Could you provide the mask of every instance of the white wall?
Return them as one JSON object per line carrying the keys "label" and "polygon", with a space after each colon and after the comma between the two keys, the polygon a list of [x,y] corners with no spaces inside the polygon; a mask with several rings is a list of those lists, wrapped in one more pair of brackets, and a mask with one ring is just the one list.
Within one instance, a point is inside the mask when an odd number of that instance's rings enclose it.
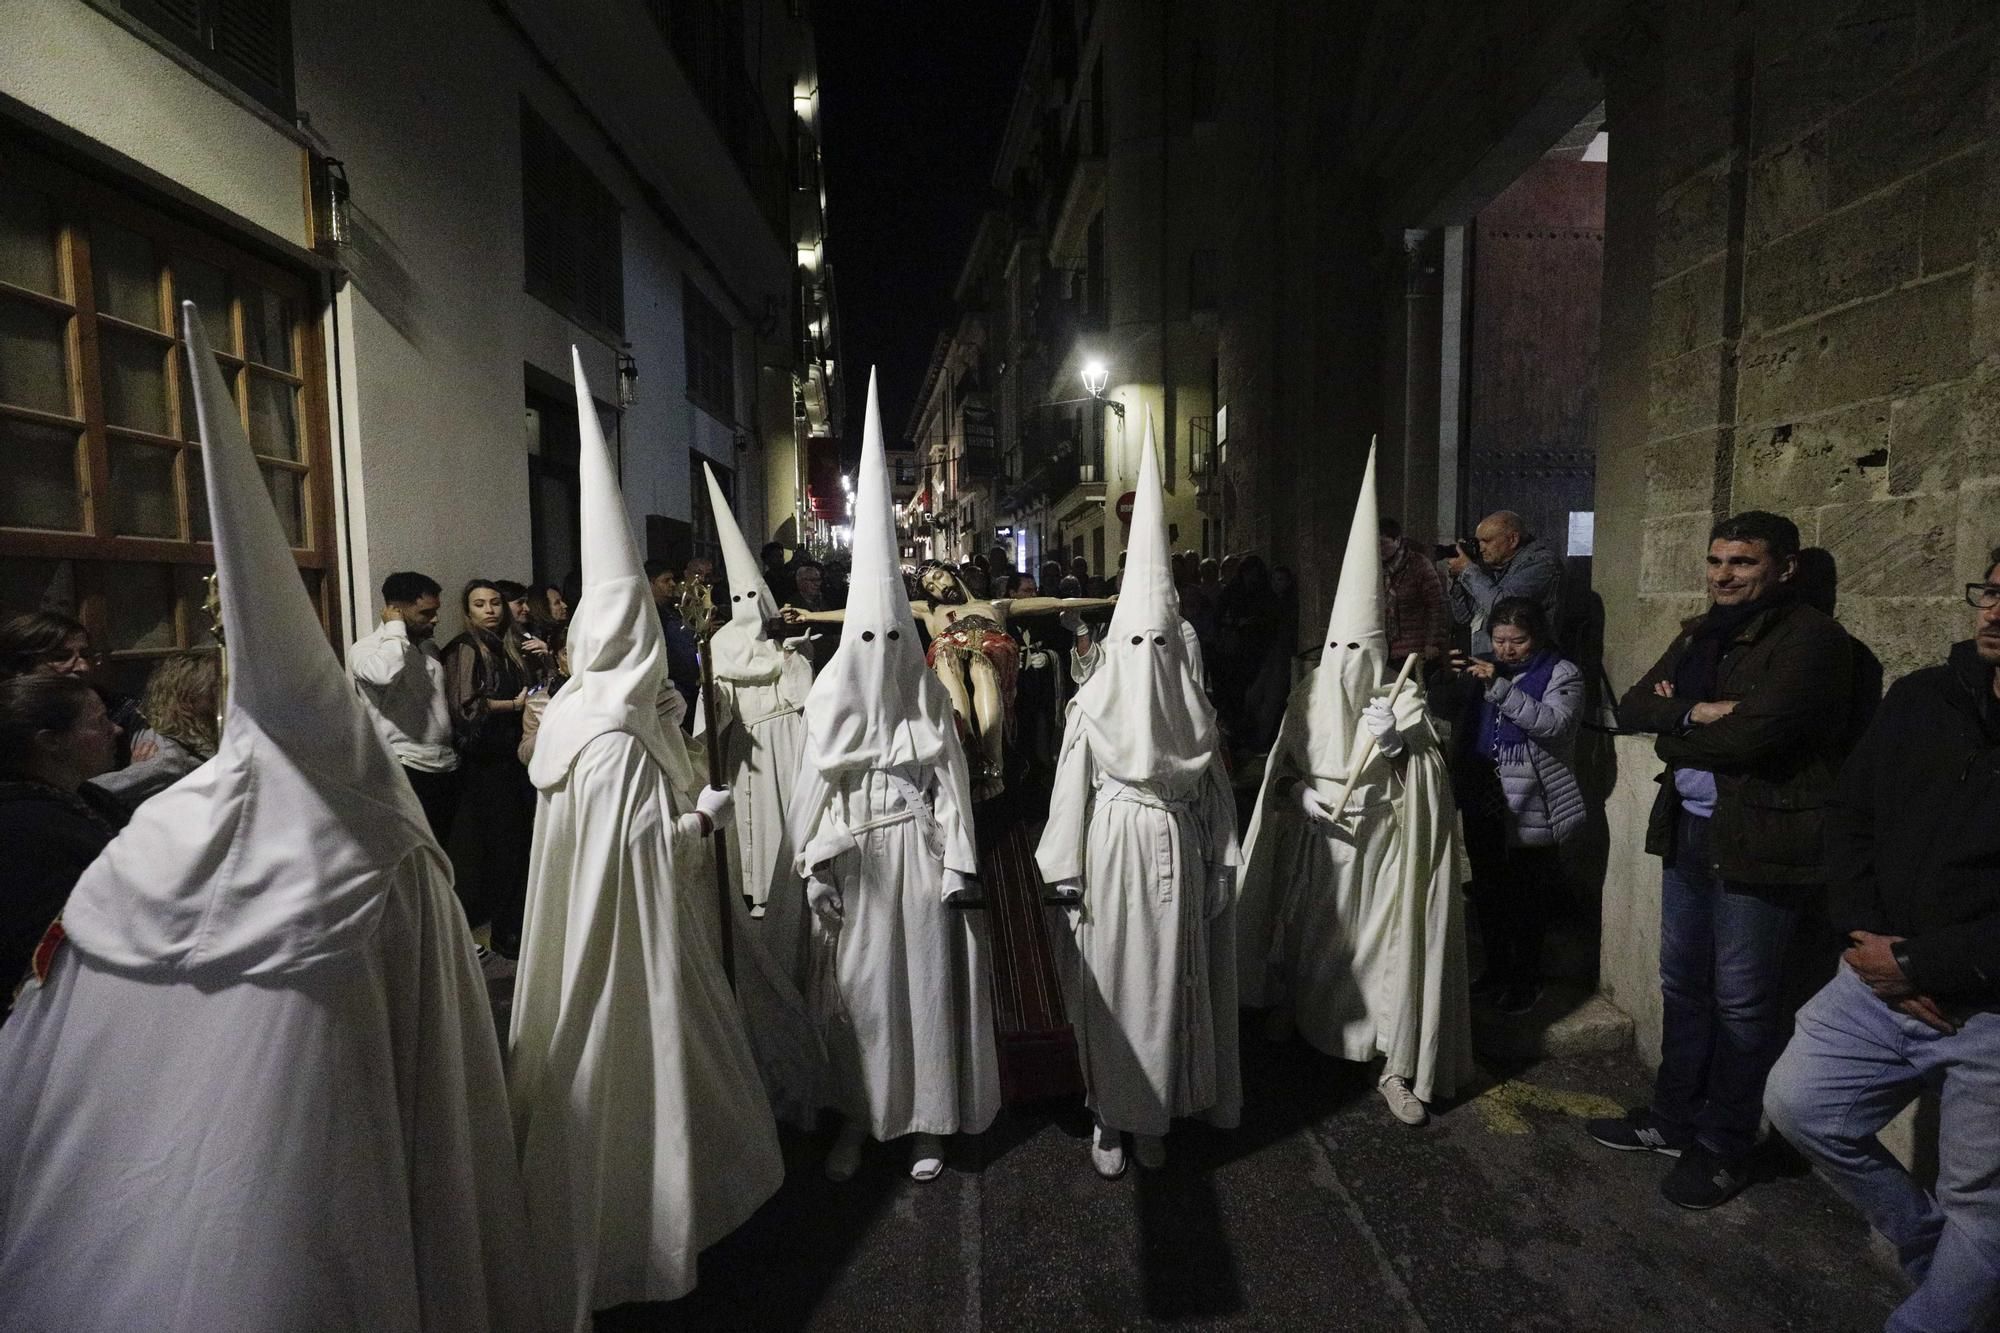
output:
{"label": "white wall", "polygon": [[[616,403],[616,347],[523,292],[519,109],[523,95],[622,204],[627,341],[640,368],[639,401],[624,420],[627,505],[643,541],[643,515],[690,516],[690,450],[738,469],[739,510],[762,513],[761,470],[736,456],[734,433],[687,401],[681,319],[683,273],[693,272],[720,310],[744,322],[791,282],[790,242],[772,234],[660,37],[637,5],[583,10],[546,0],[514,0],[523,33],[477,0],[417,4],[349,0],[293,7],[296,105],[320,149],[346,163],[356,237],[342,257],[349,271],[323,321],[332,406],[340,569],[350,628],[373,622],[378,582],[391,569],[421,568],[451,589],[474,574],[526,579],[532,575],[528,464],[523,430],[524,364],[568,382],[574,342],[600,401]],[[296,246],[310,244],[303,188],[307,134],[284,127],[80,0],[0,0],[0,91],[164,177],[230,214],[229,226]],[[568,90],[539,65],[532,41],[581,95],[630,160],[623,163]],[[748,427],[755,422],[755,385],[740,384],[737,401]],[[686,234],[677,238],[641,186],[670,207]]]}

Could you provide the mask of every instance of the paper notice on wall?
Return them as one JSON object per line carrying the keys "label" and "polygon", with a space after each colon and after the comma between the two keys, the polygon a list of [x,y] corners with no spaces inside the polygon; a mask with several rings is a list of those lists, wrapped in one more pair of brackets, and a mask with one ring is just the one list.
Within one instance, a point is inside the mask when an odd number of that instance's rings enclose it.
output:
{"label": "paper notice on wall", "polygon": [[1594,511],[1571,511],[1568,515],[1567,555],[1571,557],[1592,556],[1594,541]]}

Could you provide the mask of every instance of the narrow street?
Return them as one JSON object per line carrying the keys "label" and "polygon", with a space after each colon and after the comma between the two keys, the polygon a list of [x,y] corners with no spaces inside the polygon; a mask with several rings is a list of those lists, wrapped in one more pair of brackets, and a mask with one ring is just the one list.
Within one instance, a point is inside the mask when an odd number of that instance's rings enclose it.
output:
{"label": "narrow street", "polygon": [[704,1256],[700,1287],[674,1307],[628,1308],[599,1319],[600,1329],[927,1330],[1027,1329],[1674,1330],[1858,1330],[1879,1328],[1901,1285],[1870,1247],[1866,1226],[1816,1179],[1793,1166],[1710,1214],[1682,1212],[1656,1194],[1665,1158],[1607,1153],[1584,1138],[1580,1122],[1641,1094],[1648,1077],[1630,1057],[1554,1059],[1510,1073],[1415,1131],[1390,1120],[1363,1069],[1324,1059],[1298,1043],[1276,1048],[1245,1032],[1246,1118],[1240,1132],[1181,1129],[1170,1138],[1168,1167],[1106,1184],[1089,1171],[1079,1107],[1008,1113],[982,1140],[958,1143],[945,1177],[921,1186],[904,1176],[901,1146],[873,1148],[858,1179],[836,1187],[820,1175],[823,1141],[791,1138],[787,1184],[751,1223]]}

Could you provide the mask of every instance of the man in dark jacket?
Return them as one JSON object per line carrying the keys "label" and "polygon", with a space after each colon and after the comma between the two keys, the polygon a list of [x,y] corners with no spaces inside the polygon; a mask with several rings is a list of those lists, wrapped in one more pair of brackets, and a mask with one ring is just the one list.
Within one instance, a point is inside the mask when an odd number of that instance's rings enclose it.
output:
{"label": "man in dark jacket", "polygon": [[[1966,598],[1977,610],[1974,638],[1954,645],[1946,663],[1913,673],[1894,685],[1841,776],[1829,829],[1832,917],[1851,941],[1838,974],[1799,1013],[1796,1033],[1771,1076],[1765,1103],[1773,1122],[1893,1244],[1916,1289],[1889,1319],[1889,1329],[1986,1328],[2000,1307],[2000,548],[1994,549],[1982,582],[1967,586]],[[1919,1186],[1885,1149],[1876,1134],[1926,1087],[1937,1091],[1941,1108],[1935,1193]]]}
{"label": "man in dark jacket", "polygon": [[1660,1186],[1668,1200],[1688,1208],[1716,1207],[1744,1187],[1759,1128],[1765,1080],[1785,1041],[1784,962],[1799,916],[1825,881],[1824,812],[1837,776],[1851,692],[1850,641],[1837,623],[1795,595],[1798,529],[1782,516],[1752,510],[1715,525],[1707,559],[1711,609],[1688,625],[1655,666],[1620,700],[1619,722],[1627,730],[1657,733],[1656,752],[1667,766],[1649,827],[1647,850],[1663,858],[1660,959],[1663,1017],[1661,1061],[1651,1104],[1620,1119],[1592,1120],[1587,1130],[1602,1145],[1624,1151],[1652,1151],[1679,1158]]}
{"label": "man in dark jacket", "polygon": [[1476,656],[1489,655],[1493,648],[1486,624],[1495,605],[1510,597],[1523,597],[1541,604],[1551,627],[1559,632],[1562,625],[1563,558],[1556,550],[1530,535],[1520,514],[1502,510],[1488,516],[1476,526],[1472,552],[1463,543],[1447,564],[1449,605],[1454,620],[1470,627],[1472,652]]}

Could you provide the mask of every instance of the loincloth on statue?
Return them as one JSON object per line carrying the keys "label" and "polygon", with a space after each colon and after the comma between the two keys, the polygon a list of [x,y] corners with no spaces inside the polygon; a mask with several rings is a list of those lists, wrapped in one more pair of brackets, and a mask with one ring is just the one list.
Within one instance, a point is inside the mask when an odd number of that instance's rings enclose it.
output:
{"label": "loincloth on statue", "polygon": [[1020,645],[993,621],[985,616],[963,616],[942,633],[934,636],[927,651],[927,662],[934,667],[940,651],[955,651],[979,656],[992,665],[998,678],[1006,726],[1011,733],[1015,722],[1015,696],[1020,663]]}

